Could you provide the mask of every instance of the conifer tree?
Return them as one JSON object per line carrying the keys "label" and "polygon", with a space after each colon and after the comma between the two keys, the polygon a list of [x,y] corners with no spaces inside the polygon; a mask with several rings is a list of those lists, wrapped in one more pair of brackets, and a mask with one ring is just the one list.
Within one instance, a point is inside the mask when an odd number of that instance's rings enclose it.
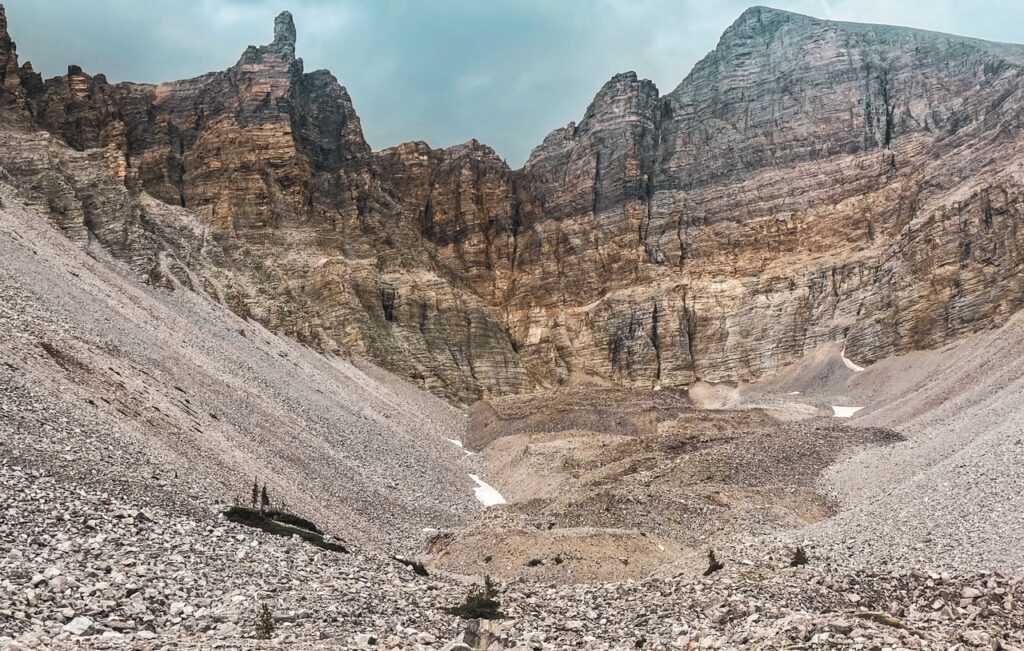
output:
{"label": "conifer tree", "polygon": [[792,559],[790,563],[790,567],[795,567],[805,565],[808,563],[808,557],[804,549],[800,546],[798,546],[795,551]]}
{"label": "conifer tree", "polygon": [[273,637],[276,626],[271,609],[264,603],[262,603],[258,613],[256,627],[256,638],[262,640],[267,640]]}
{"label": "conifer tree", "polygon": [[724,568],[724,564],[718,561],[714,552],[714,551],[709,549],[708,556],[709,565],[707,569],[704,573],[704,576],[708,576]]}
{"label": "conifer tree", "polygon": [[262,488],[260,497],[261,507],[261,511],[265,510],[270,507],[271,503],[265,483]]}

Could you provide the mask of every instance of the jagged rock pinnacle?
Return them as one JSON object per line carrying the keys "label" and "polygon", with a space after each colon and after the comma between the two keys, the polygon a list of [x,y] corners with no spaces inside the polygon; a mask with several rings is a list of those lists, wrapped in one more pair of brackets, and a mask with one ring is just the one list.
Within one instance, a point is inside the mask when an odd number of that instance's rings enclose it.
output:
{"label": "jagged rock pinnacle", "polygon": [[289,11],[283,11],[275,18],[273,47],[280,50],[284,50],[293,56],[295,51],[296,31],[292,15]]}

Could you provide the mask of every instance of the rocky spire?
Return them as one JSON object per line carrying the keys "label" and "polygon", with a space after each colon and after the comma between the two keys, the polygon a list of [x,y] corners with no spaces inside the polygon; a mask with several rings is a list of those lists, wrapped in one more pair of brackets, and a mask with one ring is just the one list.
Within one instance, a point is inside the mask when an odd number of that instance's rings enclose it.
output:
{"label": "rocky spire", "polygon": [[[0,63],[6,63],[9,56],[13,56],[15,51],[15,46],[8,32],[8,25],[4,6],[0,3]],[[0,75],[4,75],[5,69],[0,67]]]}
{"label": "rocky spire", "polygon": [[16,105],[24,107],[24,91],[21,84],[18,72],[18,60],[16,47],[7,30],[7,21],[4,7],[0,3],[0,104],[7,105],[12,102]]}
{"label": "rocky spire", "polygon": [[274,33],[274,39],[270,47],[293,57],[295,53],[296,31],[292,15],[289,11],[283,11],[275,18]]}

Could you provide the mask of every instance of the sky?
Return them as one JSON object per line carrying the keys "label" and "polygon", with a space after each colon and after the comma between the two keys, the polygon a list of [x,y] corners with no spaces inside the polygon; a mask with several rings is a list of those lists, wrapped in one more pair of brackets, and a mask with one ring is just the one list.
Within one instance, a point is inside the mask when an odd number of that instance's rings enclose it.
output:
{"label": "sky", "polygon": [[[514,167],[519,167],[548,132],[580,118],[600,86],[616,73],[630,70],[655,82],[662,94],[671,91],[715,44],[723,31],[753,2],[738,0],[0,0],[6,7],[11,35],[17,43],[21,61],[29,60],[46,77],[65,73],[68,64],[79,64],[88,74],[104,73],[112,81],[158,82],[186,78],[233,65],[247,45],[271,42],[274,16],[285,8],[293,13],[298,33],[297,52],[307,71],[327,67],[349,89],[369,144],[376,150],[411,140],[424,140],[437,148],[476,139],[491,146]],[[904,25],[1008,42],[1024,42],[1024,0],[778,0],[770,6],[829,19]]]}

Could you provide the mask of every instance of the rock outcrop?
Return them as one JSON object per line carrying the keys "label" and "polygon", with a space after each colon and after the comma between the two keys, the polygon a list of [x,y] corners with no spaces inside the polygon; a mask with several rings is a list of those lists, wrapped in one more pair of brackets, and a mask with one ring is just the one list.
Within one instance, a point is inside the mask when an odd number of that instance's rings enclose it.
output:
{"label": "rock outcrop", "polygon": [[533,154],[522,172],[536,193],[541,209],[519,238],[515,295],[509,297],[514,332],[525,360],[559,358],[569,373],[593,374],[638,386],[706,380],[750,379],[775,369],[825,341],[846,340],[848,356],[862,363],[915,348],[936,346],[964,332],[1001,323],[1021,303],[1020,168],[1023,48],[907,29],[828,22],[762,7],[746,11],[676,90],[660,99],[650,82],[619,74],[602,89],[581,122],[553,132]]}
{"label": "rock outcrop", "polygon": [[[71,65],[68,75],[44,81],[18,60],[4,24],[0,25],[0,96],[9,142],[31,142],[32,155],[5,150],[0,164],[51,210],[54,221],[69,234],[102,244],[153,281],[211,291],[238,312],[326,351],[364,354],[456,401],[593,378],[639,387],[750,379],[772,372],[826,341],[845,341],[847,357],[861,364],[916,348],[938,346],[964,333],[1001,324],[1024,300],[1020,220],[1024,48],[916,30],[832,22],[755,6],[744,13],[678,87],[666,95],[632,73],[617,75],[602,88],[580,121],[549,134],[521,170],[512,170],[489,148],[475,141],[441,150],[417,142],[371,153],[348,93],[328,71],[304,72],[290,14],[278,16],[271,44],[249,49],[226,71],[159,85],[110,83]],[[161,232],[153,215],[180,208],[199,216],[192,236]],[[88,175],[72,166],[46,173],[49,185],[30,182],[45,168],[40,147],[52,157],[91,161]],[[83,179],[99,169],[116,181],[115,202]],[[16,125],[31,123],[79,151],[65,151]]]}
{"label": "rock outcrop", "polygon": [[[10,133],[0,163],[36,200],[49,204],[54,222],[72,236],[104,245],[116,257],[130,262],[148,280],[203,289],[221,298],[237,312],[326,351],[363,354],[455,400],[525,390],[532,385],[518,360],[505,324],[421,236],[420,224],[406,218],[399,199],[379,175],[348,93],[328,71],[304,72],[302,60],[295,58],[295,27],[287,11],[275,21],[274,40],[268,45],[248,48],[233,68],[192,79],[156,85],[124,83],[112,85],[101,75],[89,76],[73,65],[68,74],[36,85],[23,104],[33,123],[79,151],[67,150],[37,134]],[[173,213],[175,205],[197,215],[195,229],[187,233],[162,231],[160,215]],[[94,191],[96,170],[108,170],[117,187]],[[12,43],[8,67],[17,67]],[[39,174],[50,180],[41,186],[32,180]],[[125,236],[141,229],[142,237]]]}

